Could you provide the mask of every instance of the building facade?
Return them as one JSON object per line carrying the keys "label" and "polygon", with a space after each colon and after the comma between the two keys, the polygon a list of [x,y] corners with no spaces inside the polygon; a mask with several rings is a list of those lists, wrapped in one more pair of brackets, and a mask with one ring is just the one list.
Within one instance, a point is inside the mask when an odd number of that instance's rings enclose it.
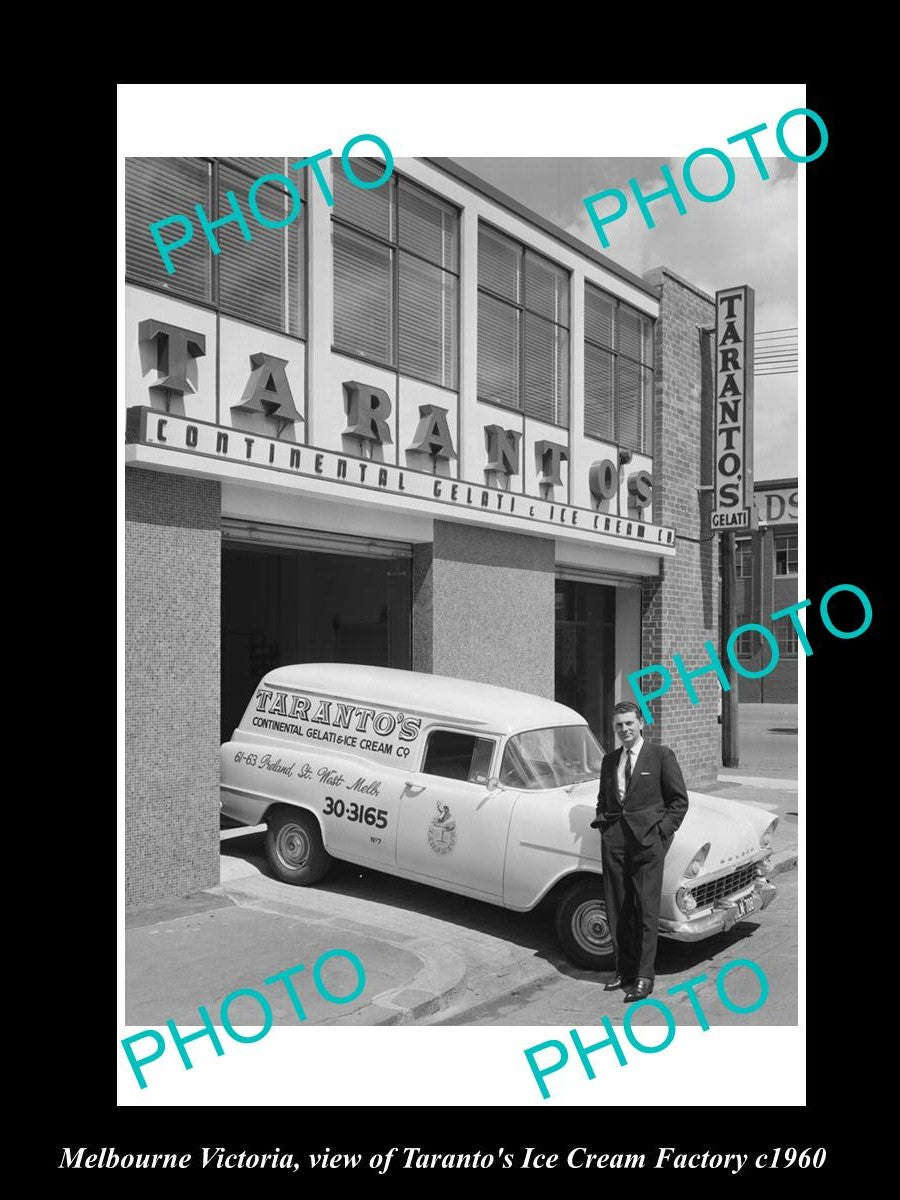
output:
{"label": "building facade", "polygon": [[[704,642],[719,631],[717,547],[701,526],[702,464],[711,457],[711,394],[701,346],[715,315],[712,299],[666,269],[636,277],[448,160],[331,159],[297,170],[290,159],[129,159],[126,168],[126,901],[145,905],[218,883],[218,753],[266,670],[301,660],[371,663],[490,682],[558,699],[583,713],[604,746],[613,745],[609,707],[629,693],[627,673],[678,653],[701,666]],[[646,732],[676,749],[690,784],[712,777],[720,763],[717,680],[709,673],[696,681],[699,706],[677,689],[653,704],[655,722]]]}
{"label": "building facade", "polygon": [[[751,535],[736,538],[735,553],[738,623],[771,624],[778,643],[779,659],[773,671],[758,680],[738,675],[740,702],[798,703],[798,635],[789,621],[769,622],[770,615],[798,601],[798,479],[758,480],[753,486],[758,527]],[[760,671],[770,662],[770,651],[759,634],[748,632],[740,635],[736,648],[739,661],[751,671]]]}

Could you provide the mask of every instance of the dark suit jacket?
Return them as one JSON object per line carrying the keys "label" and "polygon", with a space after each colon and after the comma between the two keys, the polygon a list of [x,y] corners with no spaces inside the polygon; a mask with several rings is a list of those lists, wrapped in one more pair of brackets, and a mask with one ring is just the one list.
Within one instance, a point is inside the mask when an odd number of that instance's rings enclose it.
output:
{"label": "dark suit jacket", "polygon": [[620,820],[624,821],[642,844],[649,845],[656,826],[667,842],[671,840],[688,811],[688,797],[682,773],[672,749],[645,741],[635,764],[629,786],[624,799],[624,810],[619,801],[617,775],[622,749],[606,754],[602,762],[597,804],[597,817],[601,833]]}

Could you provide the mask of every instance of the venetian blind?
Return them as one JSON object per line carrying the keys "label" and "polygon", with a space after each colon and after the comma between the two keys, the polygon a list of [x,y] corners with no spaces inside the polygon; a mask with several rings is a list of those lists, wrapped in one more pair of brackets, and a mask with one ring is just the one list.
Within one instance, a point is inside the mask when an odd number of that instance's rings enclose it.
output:
{"label": "venetian blind", "polygon": [[525,316],[525,411],[528,416],[553,424],[565,425],[568,420],[568,334],[566,330],[529,312]]}
{"label": "venetian blind", "polygon": [[399,371],[451,388],[456,387],[457,338],[456,334],[457,280],[455,276],[401,251],[399,266]]}
{"label": "venetian blind", "polygon": [[481,292],[478,298],[478,395],[480,399],[515,409],[519,408],[519,363],[520,313],[517,309]]}
{"label": "venetian blind", "polygon": [[393,323],[392,250],[334,224],[332,231],[334,258],[334,337],[336,346],[393,366]]}
{"label": "venetian blind", "polygon": [[398,181],[398,231],[399,243],[402,248],[410,250],[433,263],[454,272],[458,272],[458,214],[455,208],[413,186],[405,178]]}
{"label": "venetian blind", "polygon": [[617,364],[618,418],[617,442],[632,450],[641,450],[640,427],[642,403],[641,374],[640,368],[620,356]]}
{"label": "venetian blind", "polygon": [[[131,278],[191,299],[210,300],[209,251],[205,237],[196,233],[190,242],[171,254],[175,272],[169,275],[148,226],[173,215],[183,214],[196,225],[195,205],[200,204],[209,212],[209,164],[200,158],[127,158],[126,163],[126,273]],[[181,221],[159,231],[165,244],[179,240],[186,231]]]}
{"label": "venetian blind", "polygon": [[604,350],[587,343],[585,344],[584,385],[585,434],[611,442],[615,440],[614,423],[614,357],[611,351]]}
{"label": "venetian blind", "polygon": [[478,286],[517,303],[522,303],[522,253],[519,246],[482,225],[479,230],[479,239]]}
{"label": "venetian blind", "polygon": [[[295,334],[303,334],[303,256],[302,209],[296,219],[282,229],[267,228],[255,219],[247,221],[253,240],[247,243],[237,222],[230,222],[215,231],[221,249],[218,258],[219,284],[219,301],[222,311],[266,326]],[[232,211],[225,192],[232,191],[245,215],[250,212],[247,196],[253,181],[230,168],[219,166],[219,217]],[[275,186],[264,185],[255,192],[255,203],[265,218],[271,221],[282,221],[296,209],[296,201],[286,192]]]}
{"label": "venetian blind", "polygon": [[530,251],[525,252],[525,306],[529,311],[537,313],[565,326],[569,325],[569,275],[567,271]]}
{"label": "venetian blind", "polygon": [[[389,180],[376,188],[360,188],[346,178],[341,165],[335,161],[332,171],[332,189],[334,196],[334,216],[387,240],[395,240],[394,191],[393,180]],[[351,159],[353,171],[361,179],[373,181],[381,177],[383,170],[380,166],[373,166],[363,159]]]}

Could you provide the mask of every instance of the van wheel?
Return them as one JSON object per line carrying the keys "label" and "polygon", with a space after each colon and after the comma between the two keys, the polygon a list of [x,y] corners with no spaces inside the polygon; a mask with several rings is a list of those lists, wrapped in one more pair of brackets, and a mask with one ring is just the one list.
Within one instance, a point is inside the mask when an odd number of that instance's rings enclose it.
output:
{"label": "van wheel", "polygon": [[614,950],[602,890],[602,884],[598,878],[598,883],[582,882],[574,885],[560,897],[556,910],[556,932],[559,941],[568,959],[579,966],[597,970],[607,970],[614,967]]}
{"label": "van wheel", "polygon": [[302,811],[286,811],[282,809],[274,813],[267,821],[266,850],[269,863],[274,873],[280,880],[294,885],[305,886],[315,883],[327,873],[332,861],[323,844],[319,827],[314,817]]}

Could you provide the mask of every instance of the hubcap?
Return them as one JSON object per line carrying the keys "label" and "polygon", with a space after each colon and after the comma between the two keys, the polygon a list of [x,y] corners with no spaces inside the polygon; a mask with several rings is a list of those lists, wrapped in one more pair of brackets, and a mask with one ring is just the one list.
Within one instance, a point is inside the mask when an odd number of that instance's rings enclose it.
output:
{"label": "hubcap", "polygon": [[581,948],[593,954],[606,954],[612,952],[612,942],[604,902],[600,899],[584,901],[575,911],[572,918],[572,934]]}
{"label": "hubcap", "polygon": [[276,839],[276,851],[281,862],[288,868],[294,869],[304,866],[308,858],[310,850],[309,841],[305,831],[300,825],[292,824],[281,827]]}

